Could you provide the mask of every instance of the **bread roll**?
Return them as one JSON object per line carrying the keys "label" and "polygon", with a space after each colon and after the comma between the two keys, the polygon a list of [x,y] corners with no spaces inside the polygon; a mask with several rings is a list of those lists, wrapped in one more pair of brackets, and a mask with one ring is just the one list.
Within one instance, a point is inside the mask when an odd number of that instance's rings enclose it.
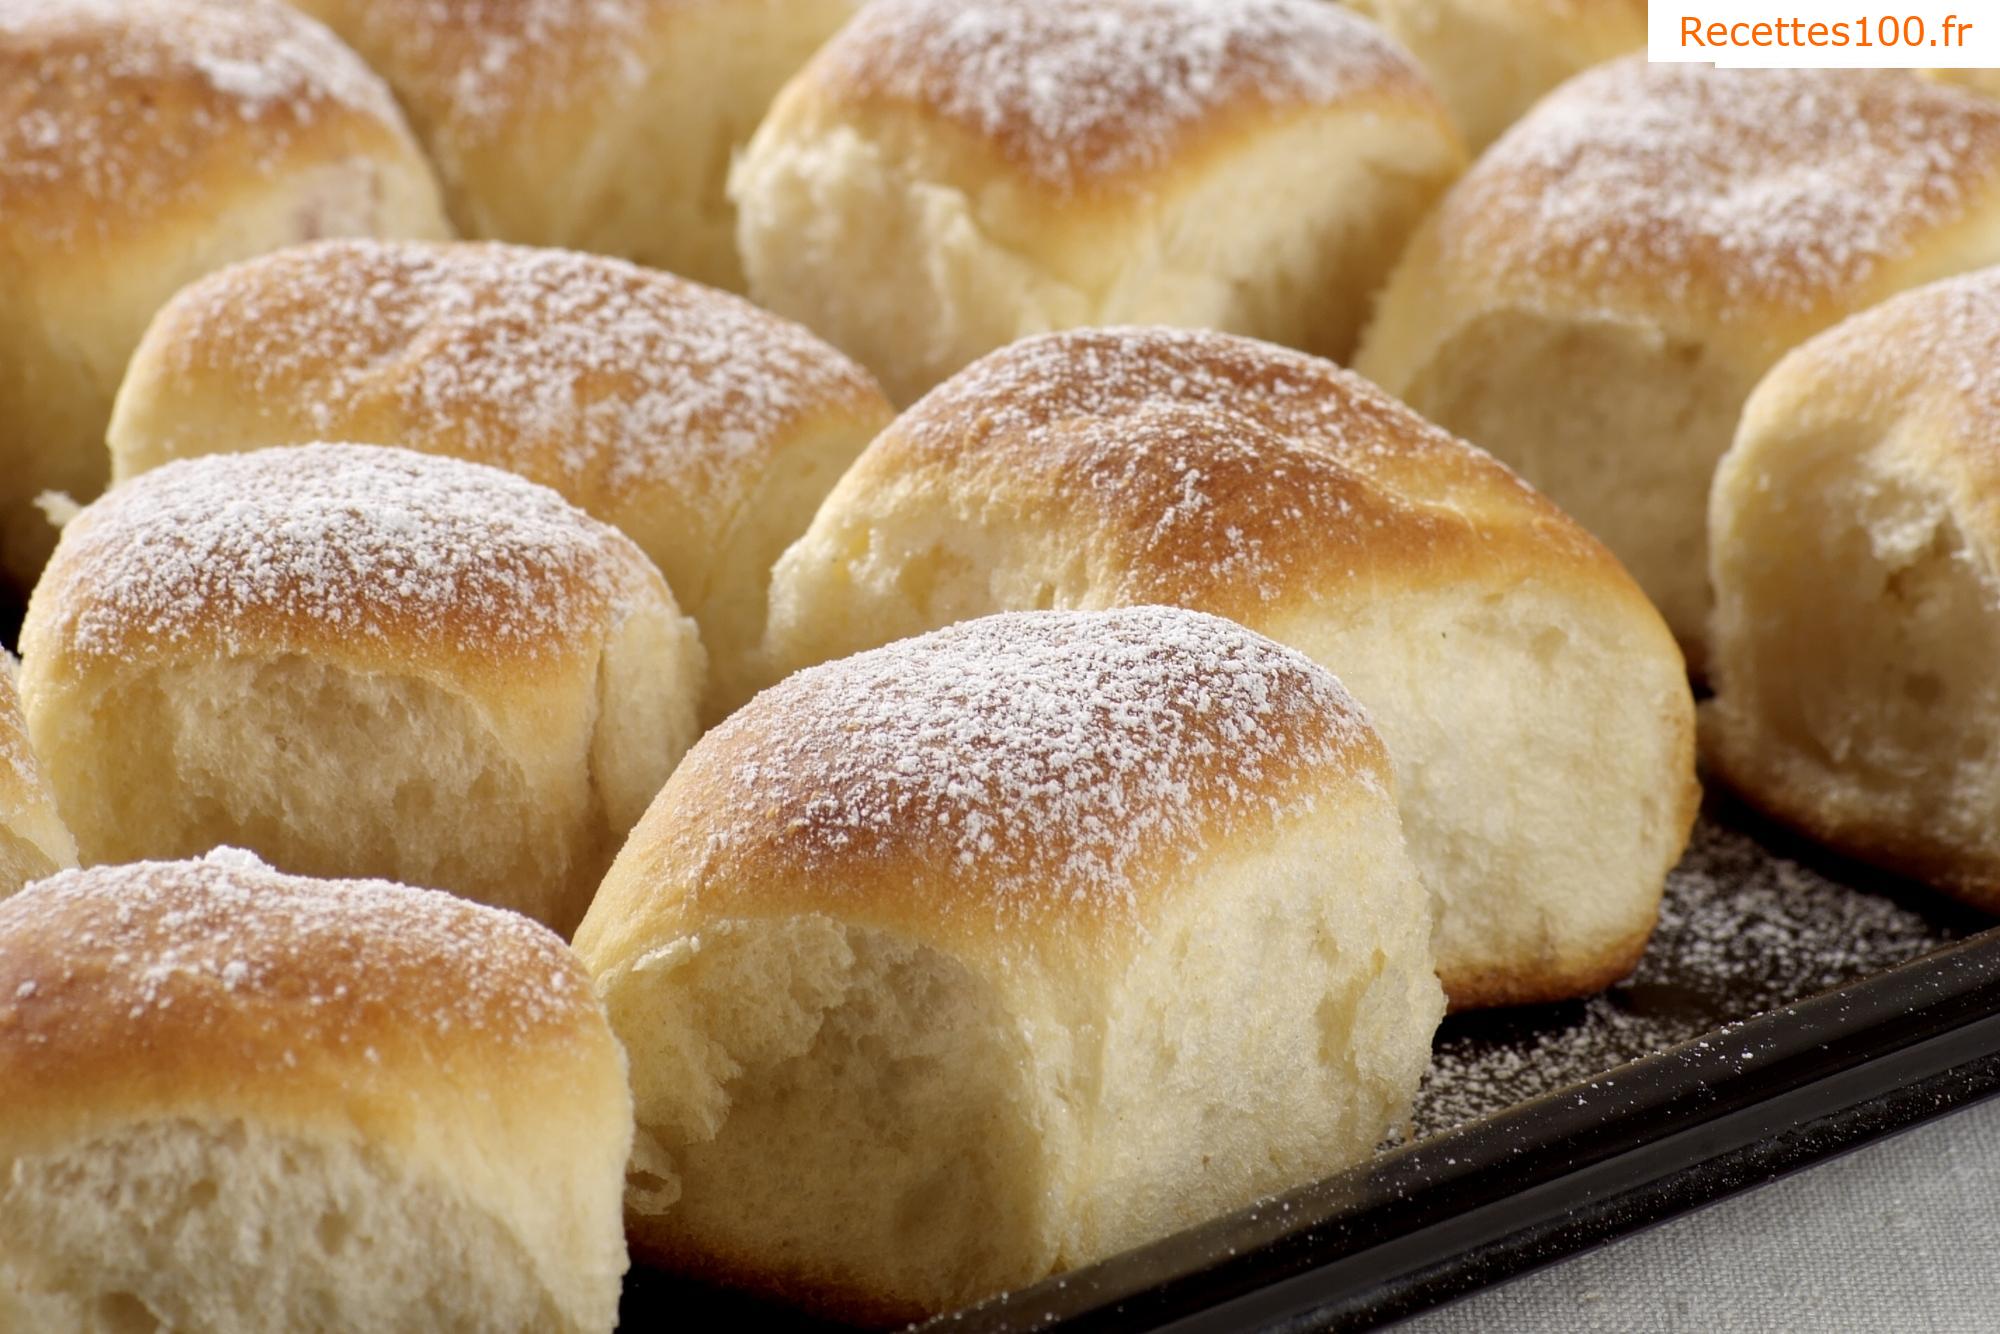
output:
{"label": "bread roll", "polygon": [[1130,321],[1232,329],[1340,356],[1350,351],[1370,301],[1415,222],[1463,162],[1446,110],[1409,56],[1366,21],[1318,0],[875,0],[786,88],[731,175],[745,269],[758,302],[805,322],[870,367],[903,403],[985,352],[1035,331]]}
{"label": "bread roll", "polygon": [[232,261],[312,237],[353,234],[440,236],[448,233],[434,182],[386,87],[324,29],[273,0],[0,0],[0,477],[0,569],[24,592],[40,570],[56,535],[31,502],[46,488],[87,500],[105,485],[103,438],[114,392],[149,317],[182,283]]}
{"label": "bread roll", "polygon": [[1413,52],[1431,76],[1469,147],[1475,151],[1485,148],[1546,93],[1585,68],[1647,46],[1647,0],[1345,0],[1348,5],[1377,22]]}
{"label": "bread roll", "polygon": [[1992,451],[2000,426],[2000,271],[1991,270],[1901,296],[1816,337],[1782,361],[1751,397],[1737,442],[1718,469],[1712,511],[1715,697],[1704,711],[1704,747],[1716,772],[1759,806],[1845,852],[1934,882],[1988,911],[2000,911],[2000,835],[1992,817],[2000,795],[2000,577],[2000,466]]}
{"label": "bread roll", "polygon": [[74,867],[78,860],[75,842],[57,813],[53,794],[30,745],[16,685],[18,666],[13,658],[0,651],[0,899],[12,894],[27,884],[66,867]]}
{"label": "bread roll", "polygon": [[115,481],[176,457],[330,438],[398,445],[498,465],[546,485],[631,536],[663,571],[681,606],[698,621],[710,659],[705,715],[714,720],[751,693],[771,563],[804,529],[827,490],[892,412],[863,370],[797,326],[719,292],[611,259],[498,245],[357,242],[300,247],[221,272],[183,291],[156,319],[132,364],[109,431]]}
{"label": "bread roll", "polygon": [[775,666],[798,667],[993,610],[1167,603],[1230,616],[1328,666],[1367,705],[1395,760],[1411,849],[1440,905],[1439,970],[1455,1007],[1546,1000],[1597,991],[1632,968],[1651,933],[1666,871],[1678,857],[1694,816],[1693,707],[1680,658],[1657,614],[1607,551],[1504,469],[1330,363],[1224,334],[1114,329],[1041,336],[985,358],[917,404],[865,451],[773,574],[770,648]]}
{"label": "bread roll", "polygon": [[623,1058],[583,970],[555,936],[519,917],[382,881],[315,881],[281,875],[236,849],[198,860],[67,871],[0,904],[0,1254],[0,1328],[25,1331],[200,1330],[212,1334],[282,1330],[611,1331],[626,1261],[618,1206],[632,1122]]}
{"label": "bread roll", "polygon": [[344,36],[393,86],[440,171],[454,220],[467,235],[615,254],[725,288],[741,289],[732,210],[723,190],[731,156],[749,138],[779,88],[856,9],[861,0],[513,0],[502,3],[439,3],[435,0],[293,0]]}
{"label": "bread roll", "polygon": [[1786,350],[1846,315],[1910,286],[2000,259],[2000,106],[1898,73],[1845,70],[1721,70],[1631,59],[1578,76],[1523,120],[1450,193],[1413,243],[1384,298],[1355,366],[1445,428],[1492,450],[1613,548],[1663,613],[1698,670],[1711,600],[1706,578],[1705,521],[1709,483],[1752,387]]}
{"label": "bread roll", "polygon": [[1227,621],[1170,608],[990,617],[807,671],[760,695],[697,745],[632,834],[576,938],[630,1055],[640,1128],[627,1204],[634,1247],[662,1262],[859,1318],[913,1318],[1098,1258],[1363,1159],[1407,1115],[1444,1005],[1430,962],[1428,905],[1402,841],[1383,748],[1337,680],[1302,657]]}
{"label": "bread roll", "polygon": [[252,848],[286,870],[306,874],[379,876],[453,891],[529,914],[565,932],[574,926],[616,848],[693,738],[701,671],[700,644],[656,570],[629,540],[532,483],[481,465],[381,447],[321,444],[174,462],[118,487],[71,522],[26,612],[21,690],[29,731],[86,863],[197,854],[224,842]]}

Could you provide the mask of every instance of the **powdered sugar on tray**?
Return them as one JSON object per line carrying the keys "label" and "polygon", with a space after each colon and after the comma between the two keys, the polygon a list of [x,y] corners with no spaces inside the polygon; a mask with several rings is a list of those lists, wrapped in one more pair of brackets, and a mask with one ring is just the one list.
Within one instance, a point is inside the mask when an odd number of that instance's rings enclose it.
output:
{"label": "powdered sugar on tray", "polygon": [[1386,758],[1357,706],[1331,675],[1301,655],[1218,617],[1149,606],[1110,613],[1029,612],[988,617],[807,670],[776,686],[704,740],[676,776],[676,788],[712,792],[710,832],[684,821],[712,866],[737,855],[797,857],[802,871],[837,881],[841,869],[888,862],[957,880],[1023,914],[1077,907],[1130,908],[1138,867],[1159,857],[1191,857],[1222,832],[1308,810],[1329,782],[1361,782],[1386,796]]}
{"label": "powdered sugar on tray", "polygon": [[801,327],[724,293],[615,259],[517,246],[340,241],[295,248],[223,271],[183,291],[163,318],[161,393],[185,382],[270,403],[288,428],[323,438],[347,438],[354,430],[384,431],[382,442],[489,462],[554,487],[583,505],[614,505],[638,489],[671,488],[726,516],[745,500],[788,433],[816,414],[888,412],[867,373]]}
{"label": "powdered sugar on tray", "polygon": [[825,48],[815,71],[830,97],[861,103],[877,100],[914,104],[989,141],[1019,168],[1059,188],[1146,171],[1167,163],[1182,139],[1236,104],[1327,106],[1395,84],[1417,99],[1431,97],[1407,55],[1371,24],[1317,0],[992,0],[875,0]]}
{"label": "powdered sugar on tray", "polygon": [[12,225],[34,224],[61,235],[113,205],[158,209],[191,187],[212,157],[244,162],[277,161],[306,128],[330,114],[362,115],[399,128],[403,121],[386,85],[325,29],[276,0],[0,0],[0,213]]}
{"label": "powdered sugar on tray", "polygon": [[173,462],[118,487],[72,522],[43,582],[59,642],[83,656],[139,655],[198,636],[257,642],[294,637],[393,639],[432,650],[532,658],[567,654],[589,640],[588,629],[649,565],[628,539],[565,503],[556,493],[497,469],[385,447],[317,444]]}
{"label": "powdered sugar on tray", "polygon": [[1570,1004],[1454,1017],[1440,1030],[1433,1065],[1414,1114],[1418,1134],[1437,1133],[1763,1012],[1901,964],[1959,938],[1963,914],[1939,904],[1912,902],[1851,887],[1763,847],[1756,838],[1704,815],[1682,863],[1671,873],[1659,927],[1634,977],[1601,995]]}
{"label": "powdered sugar on tray", "polygon": [[261,1032],[260,1051],[291,1037],[301,1049],[347,1048],[353,1054],[388,1035],[487,1035],[510,1042],[566,1031],[599,1013],[587,974],[554,933],[523,917],[445,894],[378,881],[318,880],[281,874],[241,849],[220,849],[197,861],[138,863],[61,872],[0,903],[0,1031],[66,1041],[92,1031],[114,1050],[130,1051],[170,1026],[192,1028],[214,1043],[214,1027]]}
{"label": "powdered sugar on tray", "polygon": [[1558,280],[1600,299],[1617,290],[1651,301],[1698,301],[1724,320],[1776,307],[1805,310],[1853,296],[1886,264],[2000,189],[2000,104],[1893,72],[1842,70],[1718,70],[1692,65],[1650,65],[1635,57],[1602,67],[1568,83],[1504,136],[1449,195],[1439,214],[1439,240],[1452,263],[1507,279]]}

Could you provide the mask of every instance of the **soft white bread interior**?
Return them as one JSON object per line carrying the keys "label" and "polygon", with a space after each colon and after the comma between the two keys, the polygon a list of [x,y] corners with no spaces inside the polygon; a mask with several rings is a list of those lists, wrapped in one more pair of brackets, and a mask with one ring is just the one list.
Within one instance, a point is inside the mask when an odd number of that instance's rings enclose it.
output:
{"label": "soft white bread interior", "polygon": [[1415,223],[1463,162],[1448,114],[1412,59],[1370,23],[1322,0],[972,0],[876,0],[831,41],[779,97],[730,177],[750,291],[760,303],[804,322],[870,367],[903,403],[978,356],[1025,334],[1093,324],[1139,322],[1231,329],[1343,357],[1351,350],[1372,299]]}
{"label": "soft white bread interior", "polygon": [[376,446],[307,445],[173,462],[113,489],[67,526],[24,621],[21,693],[30,733],[85,863],[193,855],[223,843],[245,846],[297,874],[378,876],[448,890],[524,912],[565,932],[574,927],[618,845],[695,735],[702,649],[659,574],[630,540],[537,485],[484,465]]}
{"label": "soft white bread interior", "polygon": [[1407,1116],[1444,1003],[1431,966],[1429,908],[1399,831],[1387,755],[1340,683],[1302,656],[1222,619],[1164,608],[993,616],[806,671],[762,694],[698,743],[631,836],[576,938],[631,1058],[639,1131],[627,1200],[635,1249],[658,1261],[858,1317],[905,1318],[949,1308],[1140,1243],[1362,1159]]}
{"label": "soft white bread interior", "polygon": [[389,81],[438,167],[453,218],[466,235],[614,254],[724,288],[742,288],[725,180],[732,155],[747,141],[779,89],[856,9],[861,0],[518,0],[495,4],[437,3],[433,0],[293,0],[343,36]]}
{"label": "soft white bread interior", "polygon": [[1549,91],[1585,68],[1647,46],[1647,0],[1344,0],[1351,7],[1373,19],[1413,52],[1433,79],[1469,148],[1475,153],[1487,146]]}
{"label": "soft white bread interior", "polygon": [[51,488],[87,501],[105,486],[104,431],[119,380],[150,316],[184,282],[236,260],[314,237],[360,234],[447,236],[436,185],[387,88],[324,28],[275,0],[0,0],[0,477],[0,568],[23,592],[33,583],[56,537],[32,501]]}
{"label": "soft white bread interior", "polygon": [[1990,270],[1909,293],[1841,324],[1784,359],[1751,397],[1738,440],[1718,470],[1712,510],[1711,562],[1717,600],[1711,665],[1716,697],[1703,709],[1703,746],[1714,771],[1759,806],[1845,852],[1927,879],[1988,910],[2000,911],[2000,677],[2000,464],[1992,450],[2000,430],[2000,271]]}
{"label": "soft white bread interior", "polygon": [[357,241],[299,247],[225,270],[181,291],[152,323],[121,389],[109,432],[114,484],[174,458],[325,439],[396,445],[500,466],[553,488],[578,507],[624,530],[662,570],[681,607],[699,623],[710,664],[704,714],[713,721],[752,691],[770,568],[859,450],[889,420],[891,408],[867,373],[802,328],[723,293],[618,260],[505,245]]}
{"label": "soft white bread interior", "polygon": [[611,1331],[626,1259],[619,1200],[632,1123],[624,1060],[583,969],[553,934],[517,916],[401,885],[285,877],[235,849],[194,861],[69,870],[0,903],[0,1299],[0,1329],[107,1334],[169,1329],[254,1334],[272,1330]]}
{"label": "soft white bread interior", "polygon": [[1638,57],[1586,72],[1549,97],[1494,146],[1446,197],[1412,244],[1382,300],[1355,367],[1447,429],[1491,450],[1611,546],[1663,613],[1699,671],[1709,611],[1705,525],[1710,480],[1752,388],[1785,351],[1843,317],[1905,288],[2000,260],[2000,105],[1897,72],[1852,70],[1719,70],[1688,65],[1650,65]]}
{"label": "soft white bread interior", "polygon": [[60,869],[78,865],[76,843],[57,813],[53,792],[30,745],[17,687],[18,664],[12,656],[0,652],[0,899]]}
{"label": "soft white bread interior", "polygon": [[1338,675],[1370,709],[1398,767],[1404,821],[1415,857],[1440,905],[1439,968],[1455,1006],[1547,1000],[1599,990],[1632,968],[1652,930],[1665,873],[1678,857],[1694,816],[1693,706],[1681,659],[1658,615],[1606,550],[1501,466],[1330,363],[1230,335],[1158,330],[1101,330],[1042,336],[990,355],[933,392],[869,446],[774,572],[769,650],[774,669],[792,669],[992,610],[1170,603],[1229,616],[1304,651]]}

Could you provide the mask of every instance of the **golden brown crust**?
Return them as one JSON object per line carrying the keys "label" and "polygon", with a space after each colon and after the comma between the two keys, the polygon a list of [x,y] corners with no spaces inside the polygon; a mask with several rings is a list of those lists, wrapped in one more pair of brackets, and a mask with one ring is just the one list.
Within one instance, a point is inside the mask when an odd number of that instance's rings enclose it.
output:
{"label": "golden brown crust", "polygon": [[572,104],[614,94],[638,81],[634,50],[670,30],[686,11],[718,0],[497,0],[477,5],[445,0],[294,0],[295,5],[333,28],[391,80],[426,136],[443,135],[460,151],[474,152],[505,139],[519,126]]}
{"label": "golden brown crust", "polygon": [[[1545,1004],[1597,994],[1631,975],[1645,953],[1658,919],[1657,903],[1642,929],[1635,929],[1618,941],[1585,954],[1574,952],[1540,961],[1487,969],[1460,966],[1452,971],[1447,992],[1450,1013],[1509,1006]],[[1691,780],[1692,806],[1698,810],[1700,786]],[[1694,818],[1691,814],[1686,824],[1690,829]]]}
{"label": "golden brown crust", "polygon": [[1302,600],[1323,601],[1329,589],[1389,577],[1443,578],[1454,568],[1490,577],[1507,568],[1567,566],[1630,584],[1613,557],[1562,513],[1489,456],[1437,429],[1363,380],[1321,359],[1232,335],[1160,329],[1082,330],[1022,340],[974,364],[920,401],[877,438],[835,494],[908,483],[1055,518],[1084,497],[1098,510],[1095,537],[1109,548],[1096,554],[1122,602],[1171,602],[1266,626]]}
{"label": "golden brown crust", "polygon": [[596,651],[624,608],[644,598],[675,605],[659,574],[630,540],[542,488],[497,469],[380,446],[307,445],[175,462],[119,487],[70,522],[33,597],[22,633],[23,652],[41,661],[117,666],[188,653],[300,653],[377,670],[519,672],[528,666],[550,669]]}
{"label": "golden brown crust", "polygon": [[262,1114],[295,1124],[346,1124],[395,1142],[413,1133],[422,1097],[472,1081],[546,1090],[615,1058],[614,1043],[585,971],[554,934],[522,918],[441,893],[372,881],[318,881],[276,873],[245,852],[224,849],[196,862],[134,864],[62,873],[0,903],[0,1083],[10,1091],[0,1157],[85,1138],[93,1128],[155,1117]]}
{"label": "golden brown crust", "polygon": [[550,487],[589,512],[615,524],[629,507],[669,505],[716,540],[784,446],[807,430],[847,426],[867,432],[886,422],[892,411],[868,373],[799,326],[720,291],[612,258],[507,245],[353,240],[294,247],[219,272],[184,289],[158,315],[135,362],[112,433],[119,479],[139,466],[213,449],[209,426],[220,402],[254,418],[259,445],[336,438],[390,444],[492,464]]}
{"label": "golden brown crust", "polygon": [[[603,958],[651,912],[697,920],[837,910],[843,922],[887,926],[923,939],[941,932],[990,939],[1059,922],[1080,946],[1098,925],[1130,923],[1148,897],[1219,838],[1252,838],[1358,784],[1389,800],[1388,756],[1340,683],[1305,657],[1217,617],[1156,606],[1108,612],[1030,612],[987,617],[804,671],[763,693],[695,745],[629,838],[576,942],[585,957]],[[686,901],[632,910],[665,888]]]}
{"label": "golden brown crust", "polygon": [[1639,312],[1673,327],[1780,327],[1791,341],[1881,294],[1884,278],[1923,242],[1990,207],[2000,186],[2000,106],[1893,72],[1841,70],[1718,70],[1688,65],[1652,65],[1637,56],[1587,72],[1554,93],[1504,137],[1447,195],[1415,250],[1436,282],[1475,295],[1484,308],[1514,302],[1599,316]]}
{"label": "golden brown crust", "polygon": [[1055,0],[875,0],[832,40],[780,101],[774,115],[904,116],[951,128],[963,147],[993,157],[1017,175],[1062,195],[1131,194],[1251,127],[1282,123],[1308,111],[1405,108],[1447,124],[1449,118],[1414,61],[1374,26],[1317,0],[1117,0],[1085,7]]}
{"label": "golden brown crust", "polygon": [[275,0],[235,0],[225,6],[196,0],[0,0],[0,222],[16,246],[65,250],[154,226],[180,212],[206,217],[236,184],[264,179],[294,164],[373,156],[421,160],[386,87],[325,29]]}

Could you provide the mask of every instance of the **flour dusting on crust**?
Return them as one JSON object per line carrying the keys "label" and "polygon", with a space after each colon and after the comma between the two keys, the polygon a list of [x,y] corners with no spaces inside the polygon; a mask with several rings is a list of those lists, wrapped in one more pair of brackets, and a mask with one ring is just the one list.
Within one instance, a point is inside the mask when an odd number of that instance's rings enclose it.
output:
{"label": "flour dusting on crust", "polygon": [[657,574],[628,538],[574,508],[549,489],[483,465],[378,446],[317,444],[176,461],[116,488],[69,525],[36,597],[51,607],[57,642],[86,659],[138,656],[196,638],[267,643],[273,639],[395,641],[418,653],[455,652],[520,659],[560,658],[598,641],[591,633],[645,582],[667,597]]}
{"label": "flour dusting on crust", "polygon": [[280,429],[302,429],[319,438],[348,438],[366,423],[387,443],[487,462],[552,486],[586,507],[616,504],[637,491],[664,488],[698,495],[721,516],[745,501],[787,434],[820,417],[888,415],[879,391],[864,371],[803,328],[725,293],[609,257],[497,244],[437,244],[361,240],[295,247],[220,272],[184,290],[163,314],[163,380],[204,382],[201,391],[271,403]]}
{"label": "flour dusting on crust", "polygon": [[10,225],[32,225],[58,240],[121,208],[158,210],[199,190],[205,174],[226,162],[274,172],[302,138],[336,117],[379,121],[385,137],[406,135],[401,116],[385,84],[323,27],[275,0],[0,0],[0,217]]}
{"label": "flour dusting on crust", "polygon": [[0,903],[0,1040],[68,1042],[80,1032],[57,1022],[62,1014],[87,1007],[103,1042],[122,1041],[140,1051],[153,1031],[175,1022],[171,1011],[233,1010],[223,1027],[246,1025],[294,1039],[300,1051],[357,1049],[381,1033],[386,1006],[395,1006],[396,1029],[459,1041],[471,1034],[515,1043],[590,1022],[599,1012],[588,976],[554,933],[519,915],[433,891],[379,881],[311,879],[279,873],[245,851],[222,848],[196,861],[135,863],[61,872]]}
{"label": "flour dusting on crust", "polygon": [[1690,65],[1650,65],[1637,56],[1588,71],[1553,94],[1498,142],[1451,192],[1438,213],[1439,240],[1452,263],[1496,277],[1575,284],[1583,291],[1630,291],[1650,300],[1698,301],[1724,320],[1780,309],[1808,310],[1857,295],[1885,266],[1906,256],[1925,235],[1959,220],[2000,186],[2000,104],[1893,72],[1842,70],[1719,70]]}
{"label": "flour dusting on crust", "polygon": [[703,839],[699,860],[723,867],[735,856],[787,858],[802,873],[837,882],[842,867],[908,863],[936,881],[961,884],[1021,914],[1090,907],[1117,912],[1133,906],[1138,871],[1161,858],[1193,860],[1210,840],[1257,822],[1271,824],[1313,808],[1325,793],[1359,782],[1388,803],[1386,759],[1360,708],[1331,675],[1301,655],[1218,617],[1148,606],[1116,612],[1026,612],[986,617],[807,670],[774,687],[702,741],[675,782],[706,789],[709,818],[660,832],[668,839]]}
{"label": "flour dusting on crust", "polygon": [[827,45],[814,69],[831,97],[861,104],[876,100],[918,107],[986,140],[1020,168],[1058,188],[1144,173],[1166,165],[1184,139],[1242,108],[1329,107],[1395,90],[1405,99],[1436,101],[1410,57],[1371,23],[1319,0],[876,0]]}

